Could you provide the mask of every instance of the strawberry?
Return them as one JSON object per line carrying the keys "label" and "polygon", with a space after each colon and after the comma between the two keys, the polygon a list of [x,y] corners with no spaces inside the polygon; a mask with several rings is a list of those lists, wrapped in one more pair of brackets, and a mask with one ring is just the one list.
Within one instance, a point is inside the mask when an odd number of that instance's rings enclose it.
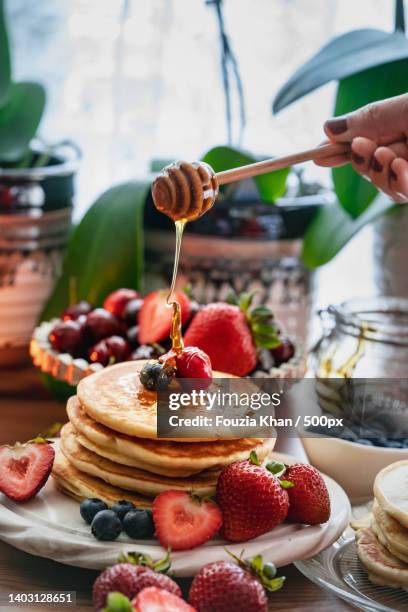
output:
{"label": "strawberry", "polygon": [[268,612],[268,603],[266,593],[260,582],[247,571],[230,561],[217,561],[205,565],[194,578],[189,594],[189,603],[201,612],[235,612],[239,610],[247,612]]}
{"label": "strawberry", "polygon": [[153,502],[153,518],[155,525],[157,537],[162,546],[166,548],[170,547],[174,550],[185,550],[194,548],[205,542],[220,529],[222,522],[222,514],[217,504],[210,500],[201,499],[197,496],[181,491],[169,490],[158,495]]}
{"label": "strawberry", "polygon": [[[139,333],[138,337],[140,345],[159,342],[169,337],[172,321],[172,308],[166,303],[167,292],[158,290],[149,294],[144,298],[142,306],[139,312]],[[181,309],[182,326],[190,319],[191,307],[188,297],[182,292],[175,292],[174,297],[179,302]]]}
{"label": "strawberry", "polygon": [[223,469],[218,479],[216,497],[222,511],[223,517],[222,535],[228,540],[238,542],[251,539],[269,531],[284,521],[288,513],[289,501],[288,494],[274,474],[260,465],[255,453],[251,453],[250,459],[233,463]]}
{"label": "strawberry", "polygon": [[195,608],[194,608],[179,597],[165,590],[153,587],[143,589],[131,602],[135,612],[197,612]]}
{"label": "strawberry", "polygon": [[167,591],[177,596],[181,596],[181,589],[172,579],[164,574],[159,573],[144,565],[137,565],[131,562],[117,564],[108,568],[102,572],[96,580],[93,587],[93,605],[96,610],[101,610],[106,606],[108,594],[113,591],[121,593],[131,599],[137,595],[142,589],[153,586]]}
{"label": "strawberry", "polygon": [[54,448],[42,437],[24,444],[17,443],[13,446],[4,446],[0,447],[0,491],[15,502],[25,502],[35,496],[38,492],[46,483],[51,472],[54,460],[55,454]]}
{"label": "strawberry", "polygon": [[321,475],[317,469],[307,464],[295,464],[287,468],[284,474],[284,479],[290,482],[294,485],[287,489],[289,500],[289,504],[288,519],[295,522],[312,525],[324,523],[328,521],[330,516],[330,500],[328,491],[325,483]]}
{"label": "strawberry", "polygon": [[230,304],[221,302],[210,304],[201,308],[192,321],[188,328],[184,338],[186,346],[195,346],[201,349],[209,356],[213,369],[239,376],[245,376],[253,370],[257,363],[257,348],[272,348],[280,345],[276,329],[271,323],[273,316],[270,310],[263,305],[250,310],[253,294],[242,294],[239,299],[234,293],[229,299],[234,302]]}

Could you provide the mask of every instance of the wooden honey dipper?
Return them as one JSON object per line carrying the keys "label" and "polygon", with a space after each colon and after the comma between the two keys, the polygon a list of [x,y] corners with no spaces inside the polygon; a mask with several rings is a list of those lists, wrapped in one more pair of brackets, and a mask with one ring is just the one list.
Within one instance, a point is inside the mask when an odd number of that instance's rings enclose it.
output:
{"label": "wooden honey dipper", "polygon": [[152,187],[152,197],[157,209],[168,216],[174,221],[192,221],[198,218],[212,207],[218,195],[219,186],[285,168],[293,165],[311,160],[315,161],[349,152],[351,146],[347,143],[321,145],[315,148],[278,158],[270,159],[216,173],[209,165],[203,162],[194,162],[178,161],[167,166],[160,172],[153,182]]}

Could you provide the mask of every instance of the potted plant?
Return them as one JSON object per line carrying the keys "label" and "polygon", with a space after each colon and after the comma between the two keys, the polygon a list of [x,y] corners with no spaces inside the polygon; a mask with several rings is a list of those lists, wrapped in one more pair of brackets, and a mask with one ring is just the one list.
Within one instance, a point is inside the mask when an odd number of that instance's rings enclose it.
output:
{"label": "potted plant", "polygon": [[0,0],[0,364],[8,365],[28,358],[28,344],[32,330],[59,273],[62,256],[70,228],[73,192],[73,182],[76,166],[77,151],[67,142],[51,147],[44,145],[36,136],[44,112],[46,97],[43,87],[38,82],[13,82],[3,0]]}
{"label": "potted plant", "polygon": [[[403,0],[395,0],[395,27],[392,33],[371,29],[354,30],[333,39],[297,70],[276,95],[272,109],[276,113],[292,103],[330,81],[337,80],[338,84],[334,111],[334,115],[343,115],[369,103],[404,93],[408,90],[408,40],[405,33],[405,25]],[[408,256],[406,237],[408,229],[408,207],[395,206],[385,196],[379,196],[376,189],[348,165],[331,170],[337,201],[320,210],[306,232],[302,256],[306,265],[313,268],[330,261],[351,238],[365,225],[378,219],[375,228],[375,258],[377,265],[376,278],[379,291],[383,294],[408,296],[408,283],[405,269]]]}

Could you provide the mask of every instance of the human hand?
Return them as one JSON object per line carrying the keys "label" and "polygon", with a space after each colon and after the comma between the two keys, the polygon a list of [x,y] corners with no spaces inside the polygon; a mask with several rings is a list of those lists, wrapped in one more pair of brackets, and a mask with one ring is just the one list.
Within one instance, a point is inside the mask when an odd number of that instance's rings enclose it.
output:
{"label": "human hand", "polygon": [[401,203],[408,201],[408,93],[365,106],[347,115],[331,119],[325,122],[324,131],[331,142],[351,142],[351,154],[344,154],[315,162],[322,166],[339,166],[350,162],[355,170],[371,182],[380,190],[387,194],[395,201]]}

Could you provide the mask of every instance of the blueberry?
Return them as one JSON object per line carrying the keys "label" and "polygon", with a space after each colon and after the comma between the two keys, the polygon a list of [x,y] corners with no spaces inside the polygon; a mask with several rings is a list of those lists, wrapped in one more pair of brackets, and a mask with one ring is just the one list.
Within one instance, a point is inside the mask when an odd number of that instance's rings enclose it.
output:
{"label": "blueberry", "polygon": [[122,522],[124,517],[129,511],[135,509],[135,507],[133,503],[125,500],[121,500],[117,502],[111,507],[112,511],[116,513],[116,514]]}
{"label": "blueberry", "polygon": [[102,510],[96,514],[92,522],[91,527],[92,533],[96,539],[105,541],[114,540],[119,536],[122,530],[122,523],[116,513],[111,510]]}
{"label": "blueberry", "polygon": [[358,439],[354,441],[359,444],[369,446],[373,446],[372,442],[370,440],[366,439]]}
{"label": "blueberry", "polygon": [[170,385],[175,373],[173,368],[159,363],[147,363],[141,371],[139,376],[141,382],[146,389],[154,391],[161,391],[166,389]]}
{"label": "blueberry", "polygon": [[155,529],[152,514],[149,510],[135,509],[128,512],[123,519],[123,529],[130,538],[139,539],[149,538],[153,536]]}
{"label": "blueberry", "polygon": [[106,503],[99,499],[95,498],[86,499],[81,502],[80,507],[80,513],[82,517],[86,522],[86,523],[91,524],[93,519],[97,513],[103,510],[108,509]]}

